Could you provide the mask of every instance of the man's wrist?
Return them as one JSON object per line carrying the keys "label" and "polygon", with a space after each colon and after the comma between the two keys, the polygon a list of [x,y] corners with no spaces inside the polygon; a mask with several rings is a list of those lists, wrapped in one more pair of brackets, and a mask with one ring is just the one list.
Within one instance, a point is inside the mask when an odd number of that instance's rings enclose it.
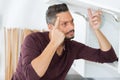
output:
{"label": "man's wrist", "polygon": [[95,33],[100,31],[99,27],[98,29],[93,29],[93,30]]}
{"label": "man's wrist", "polygon": [[53,41],[49,41],[51,42],[49,44],[53,47],[58,47],[59,45],[59,44]]}

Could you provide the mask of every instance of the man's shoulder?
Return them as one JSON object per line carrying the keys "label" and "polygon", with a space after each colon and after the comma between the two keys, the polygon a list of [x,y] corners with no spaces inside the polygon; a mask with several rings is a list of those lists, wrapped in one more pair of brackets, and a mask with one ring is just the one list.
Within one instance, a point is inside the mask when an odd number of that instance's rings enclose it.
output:
{"label": "man's shoulder", "polygon": [[33,32],[28,35],[26,36],[29,37],[36,38],[40,38],[45,36],[49,33],[47,32]]}
{"label": "man's shoulder", "polygon": [[38,35],[40,36],[45,33],[38,31],[40,32],[33,32],[28,35],[29,36],[34,36]]}
{"label": "man's shoulder", "polygon": [[28,44],[35,43],[39,43],[43,42],[48,41],[48,32],[33,32],[31,33],[25,37],[25,40],[24,38],[23,44],[27,44],[30,43]]}
{"label": "man's shoulder", "polygon": [[82,43],[75,40],[72,40],[70,41],[72,46],[83,46],[86,45]]}

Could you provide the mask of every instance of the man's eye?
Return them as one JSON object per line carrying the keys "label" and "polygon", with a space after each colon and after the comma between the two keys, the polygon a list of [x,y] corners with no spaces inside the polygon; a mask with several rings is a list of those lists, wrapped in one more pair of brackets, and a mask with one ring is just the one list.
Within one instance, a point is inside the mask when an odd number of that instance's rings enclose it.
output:
{"label": "man's eye", "polygon": [[63,23],[63,26],[66,26],[67,24],[68,23]]}
{"label": "man's eye", "polygon": [[71,23],[74,24],[74,21],[72,19]]}

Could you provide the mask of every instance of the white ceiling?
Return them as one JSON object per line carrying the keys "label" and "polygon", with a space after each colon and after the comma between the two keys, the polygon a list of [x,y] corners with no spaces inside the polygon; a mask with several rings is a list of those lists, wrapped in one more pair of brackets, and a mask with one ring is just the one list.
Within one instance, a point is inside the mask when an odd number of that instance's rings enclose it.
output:
{"label": "white ceiling", "polygon": [[120,21],[120,0],[49,0],[49,4],[51,1],[52,4],[57,3],[67,3],[71,10],[72,8],[72,11],[77,12],[83,15],[85,15],[87,13],[87,9],[90,8],[93,10],[97,10],[100,9],[104,12],[111,15],[116,19],[114,20]]}
{"label": "white ceiling", "polygon": [[94,8],[95,7],[107,9],[112,11],[120,13],[120,0],[49,0],[52,1],[58,1],[65,2],[71,4],[75,4],[77,6],[81,6],[89,8],[89,7],[92,8],[90,7]]}
{"label": "white ceiling", "polygon": [[[80,1],[90,4],[100,7],[112,10],[118,12],[120,12],[120,0],[74,0],[75,1]],[[72,0],[70,0],[72,1],[74,1]]]}

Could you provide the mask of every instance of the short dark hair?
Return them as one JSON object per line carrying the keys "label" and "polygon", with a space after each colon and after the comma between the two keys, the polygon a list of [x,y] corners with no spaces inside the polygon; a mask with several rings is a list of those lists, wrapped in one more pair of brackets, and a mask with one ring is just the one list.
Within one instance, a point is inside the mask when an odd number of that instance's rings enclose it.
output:
{"label": "short dark hair", "polygon": [[56,4],[48,7],[48,9],[46,13],[46,20],[47,24],[53,24],[54,25],[56,18],[56,14],[63,12],[65,12],[69,10],[66,4],[64,3],[60,4]]}

